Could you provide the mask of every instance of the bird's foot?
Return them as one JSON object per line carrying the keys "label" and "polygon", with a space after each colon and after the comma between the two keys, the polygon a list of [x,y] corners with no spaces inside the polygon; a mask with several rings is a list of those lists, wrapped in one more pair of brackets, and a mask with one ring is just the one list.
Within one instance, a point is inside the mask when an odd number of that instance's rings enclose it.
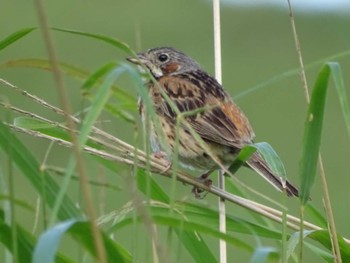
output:
{"label": "bird's foot", "polygon": [[[209,187],[212,185],[213,181],[207,177],[210,175],[211,171],[210,171],[206,173],[195,179],[199,182],[203,184],[208,187]],[[198,187],[194,186],[192,189],[192,193],[194,194],[195,198],[200,199],[201,199],[205,198],[208,192]],[[201,193],[206,192],[203,194]]]}

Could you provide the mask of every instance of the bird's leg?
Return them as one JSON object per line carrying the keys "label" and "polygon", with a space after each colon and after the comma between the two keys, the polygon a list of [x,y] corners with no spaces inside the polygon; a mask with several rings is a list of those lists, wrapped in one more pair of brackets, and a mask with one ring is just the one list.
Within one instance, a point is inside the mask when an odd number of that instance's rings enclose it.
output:
{"label": "bird's leg", "polygon": [[166,164],[166,168],[164,170],[160,171],[160,174],[162,174],[166,172],[171,168],[172,164],[171,162],[166,159],[167,156],[165,152],[163,151],[158,151],[153,153],[152,152],[152,156],[158,159],[162,159]]}
{"label": "bird's leg", "polygon": [[[203,174],[197,178],[195,179],[199,182],[202,183],[208,187],[210,187],[212,184],[212,180],[207,177],[212,173],[213,170],[209,170],[209,171]],[[192,192],[197,199],[202,199],[206,196],[208,192],[207,192],[203,195],[200,194],[204,192],[204,190],[195,186],[192,188]]]}

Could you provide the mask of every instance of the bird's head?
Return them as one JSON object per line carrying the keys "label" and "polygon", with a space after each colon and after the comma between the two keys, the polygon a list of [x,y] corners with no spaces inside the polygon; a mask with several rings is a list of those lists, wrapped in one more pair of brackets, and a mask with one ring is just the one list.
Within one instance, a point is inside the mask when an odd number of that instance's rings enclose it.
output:
{"label": "bird's head", "polygon": [[159,48],[150,49],[146,52],[138,53],[136,58],[127,58],[127,60],[135,64],[142,64],[146,66],[150,72],[155,78],[159,78],[165,76],[180,74],[200,69],[199,64],[191,58],[183,53],[172,48],[166,47]]}

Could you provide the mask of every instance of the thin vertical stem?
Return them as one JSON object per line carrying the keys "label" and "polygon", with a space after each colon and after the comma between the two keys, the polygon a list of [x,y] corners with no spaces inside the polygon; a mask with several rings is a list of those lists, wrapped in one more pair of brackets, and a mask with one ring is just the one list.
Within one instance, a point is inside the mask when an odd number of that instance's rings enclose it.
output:
{"label": "thin vertical stem", "polygon": [[222,75],[221,46],[221,34],[220,13],[220,0],[213,0],[213,9],[214,29],[214,49],[215,69],[215,77],[220,84],[222,83]]}
{"label": "thin vertical stem", "polygon": [[[323,166],[323,162],[321,154],[319,152],[318,162],[323,191],[323,198],[328,221],[329,221],[329,230],[333,247],[333,253],[335,260],[335,262],[340,263],[342,262],[338,240],[334,218],[329,194],[328,189],[327,182]],[[293,11],[291,5],[290,0],[287,0],[291,22],[292,29],[299,61],[301,73],[301,79],[303,86],[306,100],[309,105],[310,101],[310,97],[305,71],[301,50],[300,42],[298,37],[295,24]],[[302,251],[303,231],[302,233],[303,226],[304,210],[301,206],[301,221],[300,226],[301,230],[300,237],[300,251],[299,260],[302,261]]]}
{"label": "thin vertical stem", "polygon": [[[222,73],[221,50],[221,40],[220,17],[220,0],[213,0],[213,6],[214,40],[214,45],[215,67],[215,76],[218,82],[222,84]],[[226,233],[226,212],[225,203],[224,199],[220,198],[218,202],[219,208],[219,223],[221,233]],[[227,263],[227,246],[225,240],[220,240],[220,263]],[[224,177],[223,172],[221,169],[218,173],[218,185],[220,189],[225,190]]]}
{"label": "thin vertical stem", "polygon": [[104,263],[107,262],[104,246],[103,246],[101,234],[96,224],[95,219],[96,218],[93,206],[92,198],[87,179],[84,167],[78,140],[76,134],[73,132],[75,125],[73,120],[70,116],[71,111],[67,92],[65,88],[61,70],[60,69],[57,61],[57,57],[52,39],[49,30],[48,23],[42,0],[36,0],[35,2],[40,26],[46,46],[50,62],[52,65],[52,70],[57,89],[62,107],[67,121],[67,125],[69,129],[69,134],[72,141],[73,151],[77,164],[77,171],[79,175],[81,188],[82,188],[84,198],[86,206],[86,212],[90,220],[91,226],[91,230],[97,254],[98,262]]}

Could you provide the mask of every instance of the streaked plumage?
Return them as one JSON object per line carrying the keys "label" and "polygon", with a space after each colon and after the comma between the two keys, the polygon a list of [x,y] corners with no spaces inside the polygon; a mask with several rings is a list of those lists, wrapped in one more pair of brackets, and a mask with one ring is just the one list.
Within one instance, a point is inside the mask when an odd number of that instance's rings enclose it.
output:
{"label": "streaked plumage", "polygon": [[[175,144],[176,120],[177,114],[160,93],[159,88],[164,91],[180,112],[186,112],[207,107],[205,111],[200,111],[185,118],[191,126],[205,142],[211,151],[220,161],[223,165],[228,166],[233,162],[240,149],[246,145],[253,143],[254,133],[248,119],[223,88],[215,79],[201,69],[197,62],[183,53],[171,48],[155,48],[139,54],[137,59],[129,58],[128,60],[137,64],[141,63],[145,65],[158,83],[147,82],[148,93],[153,104],[166,140],[161,140],[154,123],[150,125],[151,143],[154,151],[164,151],[170,160],[174,151]],[[205,179],[213,170],[218,169],[218,166],[194,138],[188,130],[185,125],[181,125],[179,131],[179,143],[178,147],[179,160],[183,165],[207,171],[201,178]],[[245,165],[254,170],[279,190],[283,189],[284,185],[279,177],[275,175],[259,153],[255,153]],[[298,195],[298,190],[287,181],[285,187],[288,196]],[[141,101],[140,106],[140,113],[144,116],[145,108]]]}

